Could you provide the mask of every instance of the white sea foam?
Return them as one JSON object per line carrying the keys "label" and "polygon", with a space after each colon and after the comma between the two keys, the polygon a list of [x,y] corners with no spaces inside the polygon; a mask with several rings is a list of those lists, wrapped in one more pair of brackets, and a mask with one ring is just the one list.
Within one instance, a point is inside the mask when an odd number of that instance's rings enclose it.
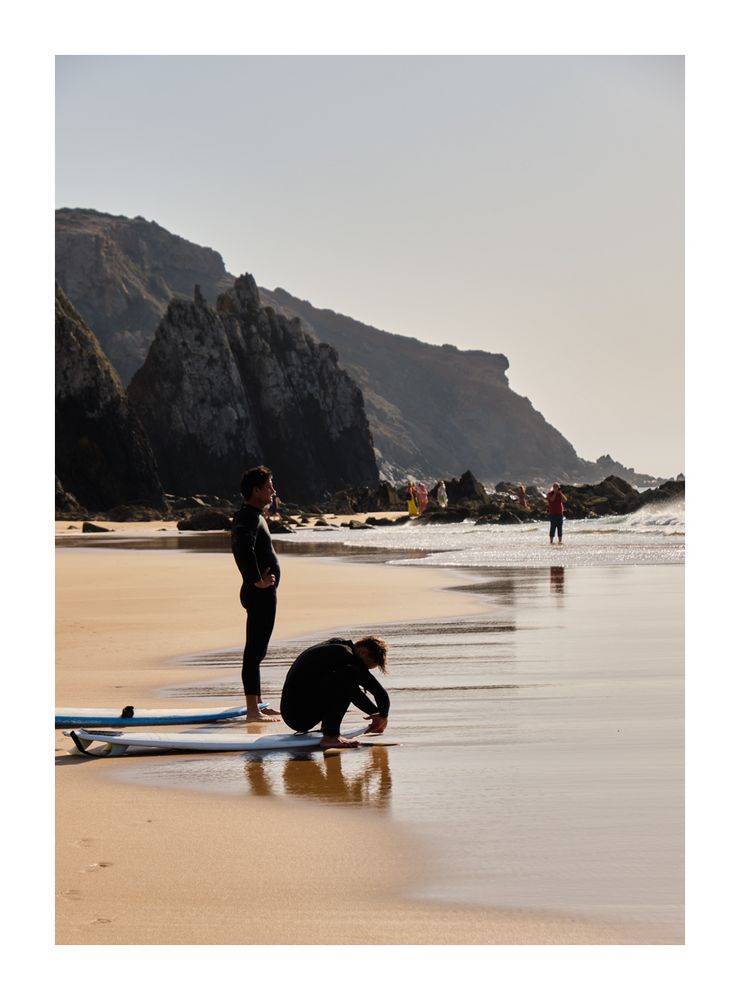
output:
{"label": "white sea foam", "polygon": [[433,525],[415,521],[395,526],[380,526],[370,530],[337,529],[332,531],[303,530],[294,536],[280,536],[287,540],[332,542],[346,546],[389,551],[389,561],[396,564],[423,562],[428,565],[459,567],[577,565],[618,565],[683,563],[685,553],[684,500],[646,506],[631,514],[565,521],[563,545],[549,545],[549,523],[544,521],[515,525],[476,525],[472,519],[457,524]]}

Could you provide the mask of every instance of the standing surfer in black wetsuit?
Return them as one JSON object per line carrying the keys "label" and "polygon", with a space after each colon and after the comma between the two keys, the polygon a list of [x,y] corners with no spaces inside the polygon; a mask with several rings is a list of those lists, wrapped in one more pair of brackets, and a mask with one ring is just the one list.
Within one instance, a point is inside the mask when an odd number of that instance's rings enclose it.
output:
{"label": "standing surfer in black wetsuit", "polygon": [[275,495],[271,470],[262,465],[244,472],[241,483],[241,492],[245,502],[233,518],[231,534],[232,551],[243,580],[240,592],[240,602],[247,612],[246,639],[243,656],[242,679],[247,707],[246,721],[277,721],[281,717],[275,710],[259,707],[261,698],[260,665],[266,654],[275,621],[280,569],[267,524],[262,514]]}
{"label": "standing surfer in black wetsuit", "polygon": [[[348,639],[334,638],[306,649],[297,658],[286,675],[280,705],[283,720],[296,732],[305,732],[320,724],[324,736],[319,744],[321,748],[356,747],[359,743],[339,735],[341,722],[351,703],[367,713],[371,723],[366,732],[370,734],[381,734],[387,726],[390,700],[385,689],[371,672],[376,667],[385,674],[387,649],[385,641],[369,635],[354,643]],[[374,697],[375,703],[368,697],[368,692]]]}

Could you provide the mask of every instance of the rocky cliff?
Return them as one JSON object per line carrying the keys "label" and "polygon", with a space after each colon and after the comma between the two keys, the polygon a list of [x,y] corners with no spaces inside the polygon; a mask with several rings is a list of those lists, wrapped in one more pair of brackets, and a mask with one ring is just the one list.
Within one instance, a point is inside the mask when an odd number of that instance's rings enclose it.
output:
{"label": "rocky cliff", "polygon": [[155,330],[171,299],[177,296],[190,298],[195,284],[199,284],[206,296],[212,300],[233,283],[233,277],[227,274],[221,256],[213,250],[199,246],[172,234],[157,224],[138,217],[131,219],[83,209],[61,209],[56,212],[56,278],[97,338],[125,384],[143,363]]}
{"label": "rocky cliff", "polygon": [[336,347],[340,362],[362,387],[381,474],[397,481],[409,473],[422,480],[450,478],[466,467],[474,467],[484,481],[511,480],[543,483],[555,480],[587,482],[610,475],[623,476],[637,486],[652,486],[658,481],[651,476],[640,474],[605,455],[595,462],[581,459],[571,444],[535,409],[530,400],[511,390],[506,374],[510,362],[504,355],[475,350],[462,351],[451,345],[437,346],[377,329],[327,309],[319,309],[280,288],[271,291],[260,288],[261,300],[286,316],[299,317],[317,338]]}
{"label": "rocky cliff", "polygon": [[336,347],[341,362],[362,387],[382,474],[396,480],[406,471],[420,478],[448,478],[471,466],[485,480],[510,479],[580,478],[585,466],[569,442],[536,411],[529,400],[511,391],[506,376],[508,361],[503,354],[460,350],[450,345],[436,346],[382,331],[326,309],[319,309],[279,288],[271,292],[261,289],[262,299],[289,316],[300,316],[318,338]]}
{"label": "rocky cliff", "polygon": [[[382,331],[326,309],[319,309],[281,289],[260,291],[261,302],[287,317],[298,317],[317,340],[330,344],[338,351],[339,363],[361,387],[382,475],[398,481],[410,473],[422,479],[452,477],[468,466],[488,483],[504,480],[589,482],[613,474],[644,487],[657,481],[604,456],[595,463],[582,460],[567,440],[535,409],[530,400],[511,391],[506,374],[508,362],[504,355],[436,346]],[[210,302],[234,283],[217,252],[191,243],[140,217],[130,219],[82,209],[64,209],[57,211],[57,279],[75,301],[125,383],[144,360],[155,331],[173,296],[189,300],[196,283]]]}
{"label": "rocky cliff", "polygon": [[214,309],[197,287],[193,301],[173,300],[159,325],[144,366],[133,376],[128,395],[150,436],[165,488],[174,493],[200,492],[230,495],[237,492],[242,470],[261,461],[272,467],[280,495],[295,501],[309,501],[338,490],[377,482],[378,474],[361,391],[337,364],[336,351],[310,337],[297,320],[289,320],[262,306],[254,279],[247,274],[237,279],[233,288],[219,296]]}
{"label": "rocky cliff", "polygon": [[101,511],[122,503],[140,503],[163,510],[165,502],[152,451],[143,427],[129,406],[122,383],[93,334],[62,290],[57,287],[55,309],[56,449],[57,497],[65,498],[61,509],[73,511],[73,499],[90,510]]}

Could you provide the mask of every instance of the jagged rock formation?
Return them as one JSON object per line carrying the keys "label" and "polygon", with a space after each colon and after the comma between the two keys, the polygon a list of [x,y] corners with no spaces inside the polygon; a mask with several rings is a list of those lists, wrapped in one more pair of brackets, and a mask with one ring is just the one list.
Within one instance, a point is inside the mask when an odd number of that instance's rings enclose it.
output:
{"label": "jagged rock formation", "polygon": [[[415,339],[387,333],[291,296],[287,291],[260,289],[261,302],[287,316],[298,316],[318,340],[331,344],[338,352],[340,363],[361,387],[382,476],[397,482],[409,474],[426,481],[449,477],[465,466],[473,467],[486,483],[507,480],[543,483],[553,480],[589,482],[614,474],[642,487],[659,482],[603,455],[596,463],[581,459],[566,439],[534,408],[530,400],[511,391],[506,374],[508,362],[504,355],[425,344]],[[153,222],[80,209],[62,209],[57,212],[57,279],[76,303],[125,383],[143,362],[156,329],[173,296],[189,299],[196,283],[211,303],[234,283],[219,254],[171,234]]]}
{"label": "jagged rock formation", "polygon": [[[428,510],[416,519],[422,523],[454,523],[473,517],[477,524],[506,524],[539,521],[547,517],[547,505],[544,492],[529,486],[526,491],[526,505],[518,494],[518,484],[499,482],[493,491],[489,491],[469,470],[456,479],[447,481],[449,505],[442,509],[437,502],[434,490],[430,492]],[[562,485],[566,498],[566,516],[570,520],[631,513],[649,504],[660,504],[683,498],[685,491],[684,479],[663,482],[659,487],[640,492],[623,479],[613,475],[596,484]],[[312,510],[340,514],[348,514],[380,510],[406,510],[405,489],[396,490],[389,484],[381,482],[375,490],[342,491]],[[384,523],[379,519],[367,519],[369,524]],[[389,523],[400,524],[409,519],[403,518]]]}
{"label": "jagged rock formation", "polygon": [[193,301],[173,300],[159,326],[146,361],[130,383],[129,396],[149,434],[165,487],[175,493],[207,492],[230,496],[237,492],[242,470],[262,461],[273,469],[279,494],[297,502],[310,501],[330,492],[377,482],[378,474],[361,394],[354,382],[338,367],[335,349],[312,339],[297,320],[289,320],[262,306],[254,279],[247,274],[237,279],[233,289],[219,296],[216,308],[210,307],[197,287]]}
{"label": "jagged rock formation", "polygon": [[612,476],[625,480],[633,486],[642,487],[654,487],[663,481],[656,477],[636,472],[633,467],[627,467],[612,458],[609,454],[601,455],[595,462],[584,461],[584,478],[590,481],[594,481]]}
{"label": "jagged rock formation", "polygon": [[165,509],[165,501],[151,448],[141,424],[131,411],[121,381],[92,333],[62,290],[57,287],[55,308],[56,402],[56,447],[57,499],[61,506],[60,513],[74,514],[68,494],[89,510],[101,511],[120,503],[141,503],[157,509]]}
{"label": "jagged rock formation", "polygon": [[131,219],[83,209],[61,209],[56,212],[56,278],[97,338],[125,384],[144,361],[158,324],[172,298],[178,295],[190,299],[194,285],[199,284],[206,296],[212,300],[234,282],[226,272],[221,255],[172,234],[157,224],[138,217]]}
{"label": "jagged rock formation", "polygon": [[65,490],[58,476],[55,476],[55,510],[57,519],[77,519],[86,515],[86,510],[77,500],[74,496]]}

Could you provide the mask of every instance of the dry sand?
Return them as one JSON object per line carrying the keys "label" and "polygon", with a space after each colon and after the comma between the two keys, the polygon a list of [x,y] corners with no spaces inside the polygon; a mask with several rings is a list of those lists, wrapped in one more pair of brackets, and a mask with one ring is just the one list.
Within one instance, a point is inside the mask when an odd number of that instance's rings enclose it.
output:
{"label": "dry sand", "polygon": [[[255,798],[239,799],[127,784],[115,776],[119,761],[68,756],[69,740],[59,732],[56,739],[57,944],[491,944],[640,943],[639,930],[551,915],[413,902],[403,896],[425,876],[418,848],[385,819],[361,812]],[[233,562],[225,554],[80,548],[57,549],[57,704],[73,706],[164,705],[157,688],[194,678],[168,661],[180,654],[239,645],[244,623]],[[276,639],[323,630],[336,633],[369,621],[393,621],[472,613],[479,607],[474,597],[441,590],[455,580],[453,574],[426,568],[347,564],[339,561],[284,556]],[[158,531],[159,526],[137,526],[137,532]]]}

